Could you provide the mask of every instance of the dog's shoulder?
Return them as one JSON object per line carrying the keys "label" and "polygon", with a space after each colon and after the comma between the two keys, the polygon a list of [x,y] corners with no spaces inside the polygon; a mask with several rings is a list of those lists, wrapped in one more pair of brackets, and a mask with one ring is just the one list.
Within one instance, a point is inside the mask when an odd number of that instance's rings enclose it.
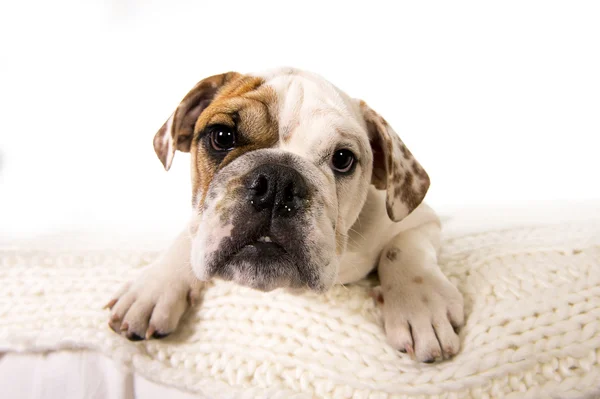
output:
{"label": "dog's shoulder", "polygon": [[[385,191],[370,187],[368,195],[357,222],[353,225],[352,230],[358,234],[363,235],[368,242],[367,244],[372,244],[384,242],[383,245],[401,232],[417,227],[423,224],[434,222],[439,223],[439,219],[435,211],[424,202],[400,222],[395,222],[389,219],[385,207],[386,195]],[[367,245],[372,247],[375,245]]]}
{"label": "dog's shoulder", "polygon": [[392,222],[387,214],[385,206],[386,196],[385,191],[371,187],[359,217],[348,233],[349,238],[347,250],[340,263],[339,278],[338,282],[343,283],[353,282],[362,278],[375,268],[382,250],[399,234],[427,223],[439,223],[439,218],[432,208],[423,202],[412,212],[400,222]]}

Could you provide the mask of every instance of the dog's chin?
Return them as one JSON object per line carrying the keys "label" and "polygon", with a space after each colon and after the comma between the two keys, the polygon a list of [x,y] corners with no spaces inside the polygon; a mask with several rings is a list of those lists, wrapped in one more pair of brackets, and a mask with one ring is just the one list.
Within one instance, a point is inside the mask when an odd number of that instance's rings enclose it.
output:
{"label": "dog's chin", "polygon": [[294,292],[312,291],[317,292],[325,292],[328,288],[323,283],[319,272],[320,268],[313,265],[299,254],[307,252],[298,245],[291,248],[263,236],[255,240],[232,242],[224,248],[219,249],[207,258],[211,259],[205,265],[205,279],[215,278],[234,282],[240,285],[266,292],[281,288]]}

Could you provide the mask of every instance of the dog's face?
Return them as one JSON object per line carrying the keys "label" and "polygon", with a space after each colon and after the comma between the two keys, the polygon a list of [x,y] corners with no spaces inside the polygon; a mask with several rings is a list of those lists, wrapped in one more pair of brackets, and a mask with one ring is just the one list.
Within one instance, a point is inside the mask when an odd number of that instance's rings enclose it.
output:
{"label": "dog's face", "polygon": [[323,292],[336,281],[338,263],[346,248],[348,232],[356,220],[365,202],[369,186],[387,190],[386,210],[391,219],[399,221],[420,204],[429,186],[429,177],[387,123],[363,102],[352,99],[319,76],[291,69],[283,69],[259,75],[224,74],[210,77],[198,83],[188,94],[156,135],[154,141],[155,151],[168,170],[176,149],[191,152],[192,199],[195,212],[189,229],[192,236],[192,268],[199,279],[221,278],[262,290],[284,287]]}

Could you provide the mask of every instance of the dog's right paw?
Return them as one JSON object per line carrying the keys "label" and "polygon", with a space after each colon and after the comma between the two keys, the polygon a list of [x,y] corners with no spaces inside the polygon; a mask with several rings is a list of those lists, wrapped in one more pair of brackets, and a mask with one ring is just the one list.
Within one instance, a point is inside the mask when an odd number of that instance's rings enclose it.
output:
{"label": "dog's right paw", "polygon": [[135,280],[124,285],[108,303],[106,307],[110,309],[109,325],[112,330],[127,337],[130,341],[137,341],[145,339],[166,337],[175,330],[186,309],[199,301],[202,285],[201,281],[190,281],[174,274],[165,265],[157,264],[150,266]]}
{"label": "dog's right paw", "polygon": [[385,288],[377,287],[374,291],[374,297],[382,306],[384,325],[388,341],[394,348],[410,355],[420,362],[431,363],[437,360],[449,359],[458,353],[460,346],[460,340],[456,330],[464,325],[464,312],[463,297],[456,287],[449,282],[444,276],[424,275],[401,279],[399,284],[389,285]]}

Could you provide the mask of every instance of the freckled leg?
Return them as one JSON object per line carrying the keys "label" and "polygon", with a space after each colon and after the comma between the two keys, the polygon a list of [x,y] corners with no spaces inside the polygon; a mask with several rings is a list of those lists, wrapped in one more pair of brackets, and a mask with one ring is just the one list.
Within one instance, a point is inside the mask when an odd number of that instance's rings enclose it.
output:
{"label": "freckled leg", "polygon": [[463,325],[464,320],[462,295],[448,280],[441,271],[437,263],[437,255],[440,239],[440,228],[438,222],[431,222],[400,233],[385,247],[381,255],[378,270],[382,286],[378,289],[383,301],[382,309],[388,341],[395,348],[403,352],[413,352],[418,361],[429,363],[438,359],[451,357],[458,352],[460,344],[454,329]]}

